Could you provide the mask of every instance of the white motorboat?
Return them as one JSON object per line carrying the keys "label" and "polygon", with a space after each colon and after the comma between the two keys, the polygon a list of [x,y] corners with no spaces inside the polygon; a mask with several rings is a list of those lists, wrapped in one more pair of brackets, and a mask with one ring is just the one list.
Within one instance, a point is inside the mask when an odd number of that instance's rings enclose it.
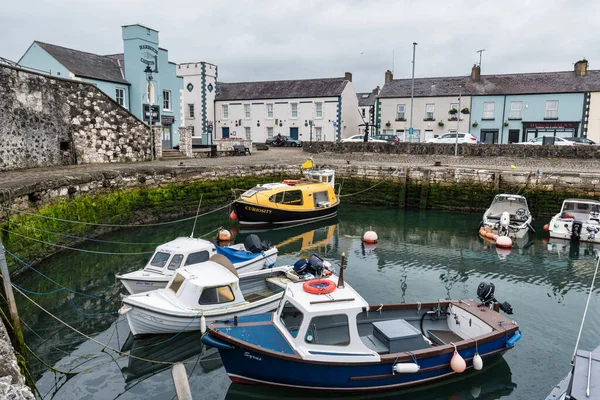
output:
{"label": "white motorboat", "polygon": [[564,239],[580,242],[600,243],[600,235],[597,234],[600,232],[600,201],[584,199],[566,199],[563,203],[560,213],[556,214],[551,220],[547,227],[543,227],[548,230],[551,238]]}
{"label": "white motorboat", "polygon": [[272,267],[276,262],[278,250],[275,246],[270,248],[255,235],[249,235],[246,239],[246,246],[242,243],[223,247],[217,246],[209,241],[198,238],[180,237],[157,247],[155,252],[148,263],[143,269],[116,276],[125,287],[130,294],[134,294],[164,288],[178,269],[182,267],[207,261],[215,254],[222,254],[230,260],[239,272],[249,272]]}
{"label": "white motorboat", "polygon": [[513,194],[499,194],[495,196],[491,205],[484,214],[481,228],[487,233],[492,234],[487,237],[495,235],[499,236],[506,236],[512,240],[521,239],[534,230],[532,226],[532,216],[527,204],[525,197]]}
{"label": "white motorboat", "polygon": [[136,336],[147,334],[158,334],[200,330],[202,325],[207,322],[234,317],[268,312],[276,308],[287,284],[291,282],[286,273],[293,271],[293,267],[277,267],[238,275],[237,271],[230,261],[224,256],[218,254],[213,256],[207,261],[178,269],[165,288],[128,296],[123,299],[123,305],[119,311],[121,315],[125,314],[132,334]]}

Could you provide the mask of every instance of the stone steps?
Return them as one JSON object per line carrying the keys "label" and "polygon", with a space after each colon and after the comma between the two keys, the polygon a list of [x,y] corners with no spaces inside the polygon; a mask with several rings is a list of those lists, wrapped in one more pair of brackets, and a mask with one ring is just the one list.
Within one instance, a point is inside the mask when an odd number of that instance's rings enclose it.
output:
{"label": "stone steps", "polygon": [[165,149],[167,150],[163,150],[161,160],[185,160],[189,158],[179,151],[171,149]]}

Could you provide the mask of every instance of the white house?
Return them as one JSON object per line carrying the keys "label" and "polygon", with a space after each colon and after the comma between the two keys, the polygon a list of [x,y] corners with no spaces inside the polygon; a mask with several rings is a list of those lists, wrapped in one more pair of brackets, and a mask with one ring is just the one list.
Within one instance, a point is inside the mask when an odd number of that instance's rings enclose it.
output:
{"label": "white house", "polygon": [[214,125],[214,106],[216,90],[216,81],[218,73],[218,69],[216,65],[205,62],[194,62],[192,63],[183,63],[177,65],[177,75],[183,78],[183,91],[181,108],[184,112],[184,126],[193,128],[192,136],[196,138],[201,138],[202,141],[194,139],[194,143],[207,145],[212,143],[212,136]]}
{"label": "white house", "polygon": [[264,143],[268,138],[279,134],[303,141],[338,141],[344,138],[358,133],[358,125],[363,122],[359,115],[357,98],[352,83],[352,73],[346,73],[344,77],[315,79],[233,83],[218,83],[215,104],[215,129],[212,137],[216,140],[230,138],[241,138]]}
{"label": "white house", "polygon": [[[469,132],[470,126],[470,114],[466,113],[470,110],[471,102],[471,96],[461,95],[461,89],[470,81],[468,77],[418,78],[414,80],[413,122],[414,134],[409,134],[411,111],[411,79],[400,79],[394,80],[390,70],[385,73],[385,84],[379,95],[377,120],[379,133],[392,134],[398,135],[400,141],[409,141],[422,142],[446,132],[452,132],[458,129],[462,132]],[[455,113],[450,113],[450,110],[459,110]],[[459,109],[459,97],[460,96],[460,111]]]}

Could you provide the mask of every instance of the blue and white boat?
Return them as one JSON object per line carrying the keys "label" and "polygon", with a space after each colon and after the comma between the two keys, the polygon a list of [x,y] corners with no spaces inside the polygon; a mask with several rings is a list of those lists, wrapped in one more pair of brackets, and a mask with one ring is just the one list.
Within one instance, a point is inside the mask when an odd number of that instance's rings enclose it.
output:
{"label": "blue and white boat", "polygon": [[269,246],[263,242],[255,235],[249,235],[246,239],[246,245],[241,243],[223,247],[218,246],[207,240],[198,238],[180,237],[157,247],[153,255],[146,266],[142,269],[116,276],[125,287],[130,294],[135,294],[165,288],[176,271],[182,267],[208,261],[214,254],[221,254],[231,261],[239,273],[244,273],[272,267],[276,262],[278,251],[275,246]]}
{"label": "blue and white boat", "polygon": [[[482,369],[486,359],[499,355],[514,347],[521,336],[518,324],[498,312],[493,294],[493,285],[482,284],[478,290],[482,303],[466,300],[371,306],[351,287],[343,282],[343,277],[332,276],[322,279],[289,283],[276,312],[240,317],[212,323],[202,340],[206,344],[218,348],[225,368],[231,380],[236,383],[260,384],[302,389],[337,392],[363,392],[387,390],[417,386],[454,376],[468,368]],[[510,305],[503,303],[501,307],[511,313]]]}

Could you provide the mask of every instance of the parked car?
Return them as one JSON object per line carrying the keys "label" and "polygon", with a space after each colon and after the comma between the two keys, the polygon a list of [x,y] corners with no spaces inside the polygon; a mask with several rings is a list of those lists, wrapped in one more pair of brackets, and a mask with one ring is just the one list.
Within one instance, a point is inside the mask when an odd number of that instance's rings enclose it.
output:
{"label": "parked car", "polygon": [[[563,146],[574,146],[578,144],[574,141],[568,140],[565,138],[560,137],[556,136],[558,137],[554,137],[554,145]],[[543,145],[543,141],[546,136],[539,136],[528,141],[515,143],[515,144],[530,145]]]}
{"label": "parked car", "polygon": [[379,134],[381,135],[377,135],[373,136],[374,139],[379,140],[383,140],[389,142],[399,142],[399,138],[398,135],[392,134]]}
{"label": "parked car", "polygon": [[567,137],[564,139],[575,142],[578,145],[597,145],[599,144],[585,137]]}
{"label": "parked car", "polygon": [[290,136],[281,135],[281,142],[277,143],[277,136],[267,138],[265,144],[270,146],[281,147],[301,147],[302,145],[302,141],[288,137]]}
{"label": "parked car", "polygon": [[[355,135],[350,137],[342,139],[341,141],[342,143],[351,142],[364,142],[364,135]],[[388,141],[385,140],[375,139],[374,137],[370,136],[368,136],[368,142],[380,142],[384,143]]]}
{"label": "parked car", "polygon": [[428,143],[456,143],[458,135],[458,143],[463,143],[478,144],[478,139],[469,133],[452,133],[445,133],[435,138],[430,139],[425,142]]}

